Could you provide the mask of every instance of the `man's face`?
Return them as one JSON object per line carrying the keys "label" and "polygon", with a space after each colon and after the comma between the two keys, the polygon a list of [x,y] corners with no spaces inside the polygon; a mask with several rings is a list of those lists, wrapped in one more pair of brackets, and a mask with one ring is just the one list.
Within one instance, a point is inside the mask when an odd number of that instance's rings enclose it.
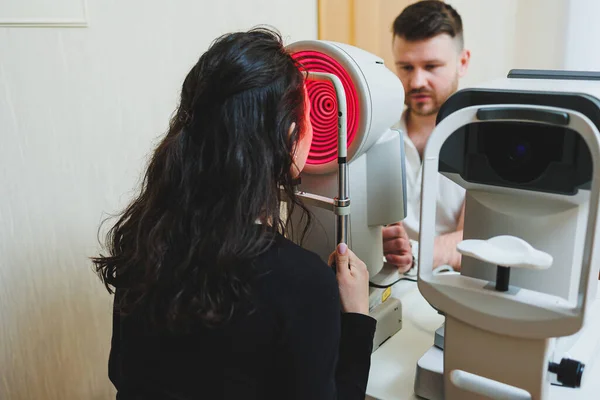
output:
{"label": "man's face", "polygon": [[470,55],[468,50],[461,50],[456,40],[446,34],[441,34],[428,39],[417,41],[408,41],[398,36],[394,36],[393,43],[393,50],[396,72],[405,89],[405,103],[412,113],[423,116],[435,115],[447,98],[457,90],[459,78],[465,75],[467,69]]}

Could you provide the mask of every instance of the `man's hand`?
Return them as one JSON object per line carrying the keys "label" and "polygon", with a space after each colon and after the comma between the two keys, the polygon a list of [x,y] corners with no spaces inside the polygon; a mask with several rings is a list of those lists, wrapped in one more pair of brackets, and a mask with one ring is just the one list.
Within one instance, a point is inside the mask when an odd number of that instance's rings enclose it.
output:
{"label": "man's hand", "polygon": [[412,267],[413,259],[410,242],[407,234],[401,222],[398,222],[383,228],[383,249],[387,262],[397,267],[400,273],[405,273]]}

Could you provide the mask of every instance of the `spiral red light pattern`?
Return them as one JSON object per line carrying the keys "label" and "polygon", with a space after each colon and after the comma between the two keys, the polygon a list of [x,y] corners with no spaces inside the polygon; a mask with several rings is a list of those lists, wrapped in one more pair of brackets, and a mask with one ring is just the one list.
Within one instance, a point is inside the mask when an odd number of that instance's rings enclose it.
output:
{"label": "spiral red light pattern", "polygon": [[[321,165],[337,159],[338,108],[333,83],[309,80],[307,84],[307,90],[311,104],[310,116],[313,129],[313,139],[306,164]],[[347,146],[349,147],[355,138],[358,127],[359,115],[359,102],[357,90],[348,72],[332,57],[317,51],[300,51],[292,55],[301,65],[303,69],[313,72],[322,72],[334,74],[341,80],[346,95],[347,111]]]}

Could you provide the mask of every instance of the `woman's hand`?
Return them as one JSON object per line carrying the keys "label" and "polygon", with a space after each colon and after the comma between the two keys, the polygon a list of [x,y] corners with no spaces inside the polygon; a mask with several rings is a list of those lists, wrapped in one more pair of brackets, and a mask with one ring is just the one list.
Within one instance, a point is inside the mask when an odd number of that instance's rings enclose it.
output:
{"label": "woman's hand", "polygon": [[329,258],[328,263],[331,267],[335,261],[336,274],[340,293],[343,313],[359,313],[368,315],[369,309],[369,274],[366,265],[348,248],[346,244],[342,243],[337,246],[337,251],[332,253]]}

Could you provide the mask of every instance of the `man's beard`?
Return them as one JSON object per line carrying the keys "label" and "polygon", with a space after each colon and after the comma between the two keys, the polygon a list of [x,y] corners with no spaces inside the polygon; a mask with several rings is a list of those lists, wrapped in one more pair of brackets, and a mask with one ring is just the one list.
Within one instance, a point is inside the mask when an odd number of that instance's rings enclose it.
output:
{"label": "man's beard", "polygon": [[[459,78],[457,73],[454,79],[449,91],[440,96],[436,96],[436,93],[431,91],[420,89],[413,90],[406,95],[407,99],[405,102],[409,111],[419,116],[429,116],[437,114],[444,103],[458,88],[458,84]],[[417,105],[416,107],[411,107],[411,96],[416,94],[424,94],[430,96],[432,104],[430,108],[428,103],[421,106]]]}

